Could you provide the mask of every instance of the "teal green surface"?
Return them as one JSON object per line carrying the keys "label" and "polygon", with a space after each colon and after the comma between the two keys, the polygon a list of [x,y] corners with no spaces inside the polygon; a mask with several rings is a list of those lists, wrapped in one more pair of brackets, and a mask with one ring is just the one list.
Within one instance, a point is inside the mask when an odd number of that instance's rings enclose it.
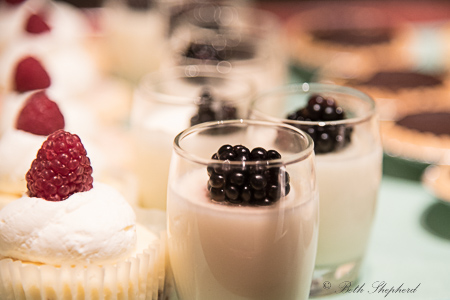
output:
{"label": "teal green surface", "polygon": [[[377,212],[368,250],[359,282],[351,288],[358,286],[362,288],[351,293],[344,293],[340,287],[331,287],[337,294],[322,298],[332,300],[381,299],[408,300],[413,299],[450,300],[450,205],[443,204],[425,189],[420,182],[420,177],[426,165],[385,156],[384,163],[385,168],[378,201]],[[402,288],[418,289],[410,293],[387,293],[392,286],[395,290],[403,284]],[[383,291],[376,288],[383,280],[386,284]]]}

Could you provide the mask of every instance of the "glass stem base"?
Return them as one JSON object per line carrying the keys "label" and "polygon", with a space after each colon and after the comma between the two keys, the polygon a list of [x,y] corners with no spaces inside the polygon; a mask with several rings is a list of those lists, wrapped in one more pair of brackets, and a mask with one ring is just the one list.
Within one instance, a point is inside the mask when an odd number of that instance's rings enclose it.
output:
{"label": "glass stem base", "polygon": [[339,294],[342,290],[347,284],[351,283],[351,286],[355,286],[358,279],[358,276],[361,265],[361,259],[340,265],[331,267],[325,268],[316,267],[313,274],[313,278],[311,286],[310,294],[310,298],[316,298],[333,294]]}

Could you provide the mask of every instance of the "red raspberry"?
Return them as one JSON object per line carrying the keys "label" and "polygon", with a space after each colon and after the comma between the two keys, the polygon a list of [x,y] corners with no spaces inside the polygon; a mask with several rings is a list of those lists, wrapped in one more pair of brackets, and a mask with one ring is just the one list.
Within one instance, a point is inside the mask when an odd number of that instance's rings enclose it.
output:
{"label": "red raspberry", "polygon": [[42,145],[37,154],[36,158],[32,163],[30,168],[26,175],[28,193],[30,197],[37,197],[52,201],[61,201],[66,199],[73,194],[79,192],[89,191],[93,186],[92,168],[86,151],[78,135],[67,132],[63,130],[58,130],[50,135]]}
{"label": "red raspberry", "polygon": [[51,29],[47,23],[45,22],[44,17],[42,14],[31,14],[28,19],[26,23],[26,27],[25,28],[26,32],[33,34],[40,34],[45,32],[49,32]]}
{"label": "red raspberry", "polygon": [[64,129],[65,124],[64,118],[57,104],[48,98],[45,91],[38,91],[31,95],[26,102],[19,114],[16,123],[16,129],[22,130],[33,134],[46,136],[59,129]]}
{"label": "red raspberry", "polygon": [[39,89],[44,89],[49,87],[51,83],[50,77],[39,61],[33,57],[29,56],[22,59],[17,65],[16,70],[14,75],[15,85],[15,90],[19,92],[24,92]]}
{"label": "red raspberry", "polygon": [[10,5],[18,5],[26,1],[27,0],[5,0],[6,3]]}

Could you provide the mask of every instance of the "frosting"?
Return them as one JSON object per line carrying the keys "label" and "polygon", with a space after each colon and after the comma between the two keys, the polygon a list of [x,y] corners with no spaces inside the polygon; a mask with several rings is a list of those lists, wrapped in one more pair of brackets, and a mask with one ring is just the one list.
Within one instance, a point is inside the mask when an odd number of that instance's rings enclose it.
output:
{"label": "frosting", "polygon": [[94,187],[89,191],[74,194],[64,201],[54,202],[39,198],[32,198],[25,195],[4,207],[0,212],[0,257],[7,257],[24,261],[56,265],[67,264],[77,265],[114,263],[129,256],[134,252],[137,241],[135,212],[119,192],[105,184],[99,183],[94,183]]}
{"label": "frosting", "polygon": [[21,130],[12,129],[10,128],[3,134],[0,140],[0,192],[3,192],[13,194],[23,194],[26,190],[25,175],[43,142],[45,141],[46,136],[35,135]]}

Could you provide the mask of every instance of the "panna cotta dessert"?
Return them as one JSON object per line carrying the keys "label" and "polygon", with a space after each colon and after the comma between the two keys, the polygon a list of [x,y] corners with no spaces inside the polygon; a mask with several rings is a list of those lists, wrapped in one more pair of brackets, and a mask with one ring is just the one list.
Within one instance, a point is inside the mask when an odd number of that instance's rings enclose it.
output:
{"label": "panna cotta dessert", "polygon": [[135,160],[134,169],[139,179],[139,205],[146,208],[166,209],[167,181],[173,141],[177,134],[188,127],[208,121],[244,118],[247,113],[253,90],[251,83],[239,77],[233,77],[229,78],[207,68],[198,68],[180,67],[152,73],[144,78],[135,93],[130,122],[135,151]]}
{"label": "panna cotta dessert", "polygon": [[133,209],[121,194],[111,186],[94,180],[92,167],[87,152],[78,136],[63,130],[56,130],[44,141],[25,176],[27,192],[0,210],[0,294],[7,299],[49,299],[53,300],[74,299],[90,299],[99,300],[109,298],[125,297],[129,299],[162,299],[164,292],[165,264],[164,237],[138,224]]}
{"label": "panna cotta dessert", "polygon": [[[209,299],[230,300],[259,299],[299,300],[308,298],[315,256],[318,231],[318,196],[315,182],[312,146],[305,134],[288,126],[284,127],[267,123],[253,123],[242,119],[220,123],[211,122],[190,128],[177,136],[170,170],[167,213],[169,258],[179,299],[188,300],[205,300]],[[276,130],[284,131],[292,140],[291,148],[278,151],[269,147],[281,148],[276,143]],[[206,152],[218,147],[208,156]],[[258,142],[266,147],[256,146]],[[248,149],[244,143],[253,147]]]}
{"label": "panna cotta dessert", "polygon": [[292,85],[257,98],[252,107],[252,116],[290,124],[307,132],[314,141],[314,149],[316,156],[316,168],[320,202],[320,220],[318,249],[315,266],[315,272],[311,294],[315,296],[329,292],[323,286],[323,281],[330,281],[333,286],[345,280],[352,281],[357,279],[360,266],[366,252],[375,213],[378,193],[382,172],[382,150],[373,100],[368,96],[353,89],[337,86],[321,84],[304,84],[302,85]]}

